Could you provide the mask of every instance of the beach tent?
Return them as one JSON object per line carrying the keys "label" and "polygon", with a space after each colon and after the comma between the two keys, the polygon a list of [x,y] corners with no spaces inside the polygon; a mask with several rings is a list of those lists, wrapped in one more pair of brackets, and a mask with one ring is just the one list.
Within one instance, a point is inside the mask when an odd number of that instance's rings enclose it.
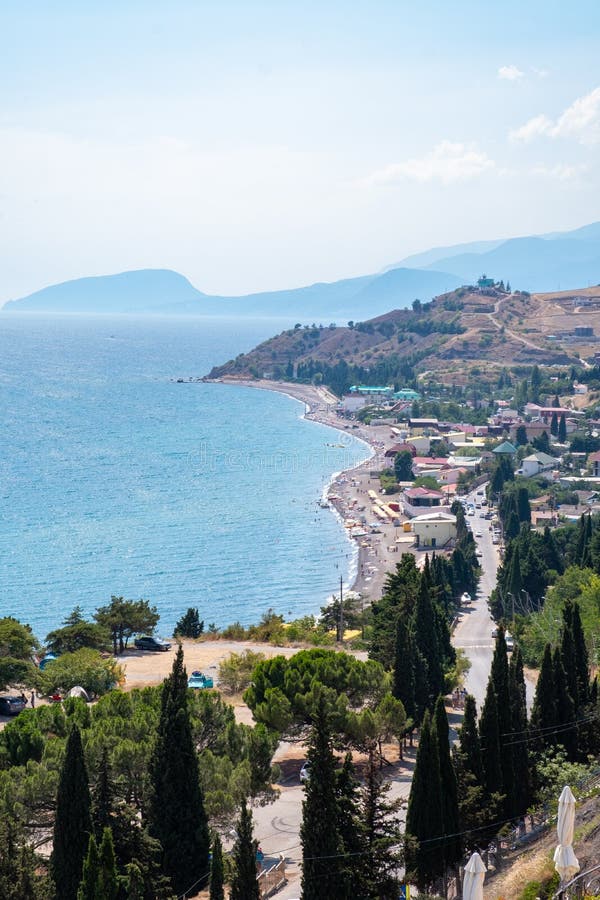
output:
{"label": "beach tent", "polygon": [[575,799],[569,787],[565,786],[559,798],[557,828],[558,845],[554,854],[555,869],[559,873],[562,883],[566,883],[576,875],[580,868],[579,863],[575,855],[572,845],[574,834],[575,810]]}
{"label": "beach tent", "polygon": [[90,698],[88,694],[83,687],[79,686],[75,686],[70,689],[67,695],[69,697],[79,697],[86,701],[86,702],[90,702]]}
{"label": "beach tent", "polygon": [[485,877],[486,868],[479,854],[475,851],[470,858],[464,870],[462,900],[483,900],[483,885]]}

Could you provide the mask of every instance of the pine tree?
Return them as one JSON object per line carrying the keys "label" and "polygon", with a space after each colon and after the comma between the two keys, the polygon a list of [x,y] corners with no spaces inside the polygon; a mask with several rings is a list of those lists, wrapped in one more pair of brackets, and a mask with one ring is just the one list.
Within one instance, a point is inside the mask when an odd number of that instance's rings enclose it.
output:
{"label": "pine tree", "polygon": [[543,749],[553,745],[555,741],[555,731],[557,723],[557,714],[551,644],[546,644],[539,675],[532,709],[530,726],[532,737],[536,747]]}
{"label": "pine tree", "polygon": [[441,836],[443,831],[443,815],[441,801],[441,780],[439,768],[439,755],[436,736],[432,731],[430,715],[427,710],[423,720],[412,783],[409,798],[406,823],[406,847],[405,856],[407,873],[410,879],[415,881],[419,889],[426,889],[443,873],[444,865],[443,855],[440,851]]}
{"label": "pine tree", "polygon": [[343,877],[339,871],[344,867],[339,857],[342,845],[338,829],[335,767],[329,714],[324,696],[321,692],[317,698],[308,745],[307,759],[310,764],[310,778],[305,781],[305,797],[302,809],[301,838],[303,857],[302,894],[304,900],[327,900],[336,895]]}
{"label": "pine tree", "polygon": [[554,688],[556,701],[557,725],[556,741],[564,747],[570,762],[576,761],[578,750],[578,733],[575,704],[569,692],[567,675],[562,662],[560,647],[556,647],[552,657]]}
{"label": "pine tree", "polygon": [[411,634],[404,616],[400,616],[397,624],[392,695],[403,703],[407,716],[414,720],[416,712],[415,703],[415,671],[414,648]]}
{"label": "pine tree", "polygon": [[443,850],[446,869],[452,869],[461,860],[463,851],[460,829],[457,780],[450,752],[449,726],[443,698],[440,694],[436,702],[433,719],[433,726],[437,743],[442,794],[442,808],[444,841]]}
{"label": "pine tree", "polygon": [[187,675],[183,662],[183,649],[179,646],[170,676],[164,681],[161,698],[161,711],[157,736],[150,764],[152,793],[148,817],[150,832],[161,844],[163,851],[162,863],[163,871],[171,880],[174,891],[179,894],[189,891],[195,884],[198,888],[207,881],[209,849],[209,833],[199,779],[198,762],[193,742],[187,700]]}
{"label": "pine tree", "polygon": [[4,815],[0,820],[0,897],[4,900],[39,900],[48,896],[45,885],[41,884],[35,873],[37,863],[33,850],[25,844],[21,830],[12,816]]}
{"label": "pine tree", "polygon": [[224,874],[222,845],[220,836],[215,832],[212,845],[212,853],[210,871],[210,885],[209,900],[225,900],[224,885]]}
{"label": "pine tree", "polygon": [[501,763],[500,736],[498,717],[497,700],[491,678],[488,682],[485,700],[481,714],[479,726],[485,785],[488,794],[503,794],[503,779]]}
{"label": "pine tree", "polygon": [[230,900],[259,900],[260,896],[259,885],[257,880],[256,861],[257,843],[253,837],[252,814],[243,799],[240,817],[236,829],[236,839],[233,850],[234,874],[231,887]]}
{"label": "pine tree", "polygon": [[530,805],[532,798],[531,778],[528,743],[528,729],[526,691],[523,668],[523,662],[520,649],[517,645],[512,655],[509,668],[509,687],[511,722],[511,734],[508,738],[511,748],[513,769],[512,806],[511,815],[516,816],[523,816]]}
{"label": "pine tree", "polygon": [[566,443],[567,435],[566,422],[565,415],[566,414],[562,413],[559,421],[558,430],[558,441],[561,445]]}
{"label": "pine tree", "polygon": [[90,810],[91,804],[88,780],[80,734],[76,725],[72,725],[67,741],[65,754],[61,770],[58,789],[51,861],[51,871],[57,894],[63,900],[76,900],[92,828]]}

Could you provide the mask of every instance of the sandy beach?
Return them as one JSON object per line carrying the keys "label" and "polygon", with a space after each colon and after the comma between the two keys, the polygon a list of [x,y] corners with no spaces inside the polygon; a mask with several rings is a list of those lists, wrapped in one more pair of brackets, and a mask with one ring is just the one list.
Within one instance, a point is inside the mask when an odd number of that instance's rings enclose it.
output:
{"label": "sandy beach", "polygon": [[[379,478],[370,474],[384,468],[384,452],[397,441],[389,426],[371,426],[340,418],[334,411],[339,399],[326,387],[265,380],[247,380],[224,377],[220,382],[259,389],[279,392],[305,403],[305,418],[331,427],[344,434],[359,439],[366,443],[365,453],[371,452],[370,457],[358,466],[344,470],[333,479],[327,492],[328,503],[347,526],[352,538],[350,522],[355,524],[356,530],[365,532],[354,539],[358,552],[358,562],[356,576],[348,587],[359,593],[365,605],[381,596],[387,573],[394,568],[402,552],[410,551],[414,543],[413,534],[404,532],[402,526],[406,518],[402,513],[398,515],[399,526],[378,521],[372,510],[373,504],[368,492],[373,491],[381,497]],[[377,521],[377,533],[373,533],[369,525]],[[397,497],[387,497],[393,502]]]}

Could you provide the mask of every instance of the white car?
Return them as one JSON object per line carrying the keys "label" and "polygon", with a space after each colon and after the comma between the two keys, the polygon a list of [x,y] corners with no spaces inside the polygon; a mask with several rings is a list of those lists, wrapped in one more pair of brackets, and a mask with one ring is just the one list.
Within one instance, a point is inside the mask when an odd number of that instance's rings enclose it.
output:
{"label": "white car", "polygon": [[464,592],[461,597],[461,602],[465,604],[471,602],[471,596],[468,592]]}
{"label": "white car", "polygon": [[303,783],[310,778],[310,764],[307,760],[303,765],[300,771],[299,776],[300,781]]}
{"label": "white car", "polygon": [[475,533],[475,537],[480,538],[482,537],[482,532],[480,531],[476,531]]}

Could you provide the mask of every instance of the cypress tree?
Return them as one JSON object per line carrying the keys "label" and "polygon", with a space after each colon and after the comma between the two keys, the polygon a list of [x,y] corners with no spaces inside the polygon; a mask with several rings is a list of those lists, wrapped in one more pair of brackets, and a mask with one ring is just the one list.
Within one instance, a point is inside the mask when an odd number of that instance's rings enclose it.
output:
{"label": "cypress tree", "polygon": [[479,725],[485,785],[489,794],[503,794],[503,779],[501,763],[500,738],[497,702],[491,677],[488,682],[486,694]]}
{"label": "cypress tree", "polygon": [[519,487],[517,493],[517,513],[520,523],[531,523],[531,510],[528,490],[524,487]]}
{"label": "cypress tree", "polygon": [[555,736],[554,732],[557,724],[557,715],[553,666],[551,645],[546,643],[535,694],[530,723],[532,738],[538,748],[545,748],[551,746],[555,743]]}
{"label": "cypress tree", "polygon": [[515,542],[514,548],[511,555],[509,566],[506,578],[506,594],[510,593],[515,600],[518,601],[522,587],[521,565],[520,558],[520,552],[518,544]]}
{"label": "cypress tree", "polygon": [[430,713],[426,711],[423,721],[409,798],[406,823],[406,841],[405,860],[407,875],[421,890],[426,889],[443,874],[444,862],[440,847],[443,824],[441,798],[441,780],[439,768],[439,755],[436,736],[432,731]]}
{"label": "cypress tree", "polygon": [[551,422],[550,431],[552,436],[557,437],[559,429],[559,422],[557,413],[554,411],[551,418]]}
{"label": "cypress tree", "polygon": [[513,770],[512,807],[511,814],[515,816],[522,816],[530,806],[532,798],[532,793],[528,741],[528,729],[526,691],[523,669],[523,662],[520,649],[517,645],[512,655],[509,668],[509,687],[511,722],[511,734],[508,740],[511,744]]}
{"label": "cypress tree", "polygon": [[83,871],[81,883],[77,895],[77,900],[99,900],[98,888],[98,884],[100,873],[100,862],[97,843],[93,832],[89,839],[88,853],[83,865]]}
{"label": "cypress tree", "polygon": [[437,700],[434,711],[433,726],[437,743],[442,795],[441,799],[442,805],[443,827],[444,840],[443,847],[444,859],[446,868],[454,868],[461,858],[463,850],[460,829],[457,780],[450,752],[449,726],[443,698],[440,694]]}
{"label": "cypress tree", "polygon": [[513,795],[514,779],[512,752],[512,743],[510,739],[512,729],[509,684],[509,675],[508,658],[504,630],[501,626],[497,634],[491,668],[490,677],[496,699],[496,703],[501,754],[502,784],[502,792],[505,797],[505,813],[510,816],[514,801]]}
{"label": "cypress tree", "polygon": [[518,515],[514,510],[511,510],[505,525],[505,536],[507,540],[511,540],[517,537],[519,533],[520,525]]}
{"label": "cypress tree", "polygon": [[415,610],[414,625],[414,636],[415,646],[427,662],[428,670],[428,705],[433,703],[435,697],[443,691],[444,680],[441,655],[438,639],[438,631],[436,627],[436,618],[431,597],[427,578],[422,577],[419,593]]}
{"label": "cypress tree", "polygon": [[409,628],[404,616],[400,616],[397,622],[392,695],[403,703],[407,716],[414,720],[416,712],[415,705],[415,664],[413,643]]}
{"label": "cypress tree", "polygon": [[478,784],[484,784],[484,774],[480,740],[477,725],[476,699],[470,694],[466,696],[462,726],[459,734],[460,750],[464,760],[464,766],[475,778]]}
{"label": "cypress tree", "polygon": [[579,701],[578,678],[576,652],[573,636],[572,625],[572,603],[567,601],[563,609],[563,626],[561,631],[560,654],[561,663],[565,672],[567,688],[572,699],[576,710],[579,708]]}
{"label": "cypress tree", "polygon": [[421,652],[415,648],[414,653],[415,700],[415,704],[416,722],[421,722],[430,701],[429,684],[430,684],[429,673],[429,664]]}
{"label": "cypress tree", "polygon": [[233,857],[235,870],[230,893],[230,900],[259,900],[260,896],[259,885],[257,879],[256,854],[258,845],[253,836],[252,814],[243,799],[239,819],[236,830],[237,835],[233,850]]}
{"label": "cypress tree", "polygon": [[589,661],[588,652],[581,620],[580,609],[579,603],[575,602],[573,605],[572,618],[572,629],[576,663],[577,675],[578,697],[580,705],[586,704],[589,700]]}
{"label": "cypress tree", "polygon": [[187,675],[183,662],[183,651],[180,644],[173,665],[172,672],[162,685],[161,710],[157,736],[150,764],[152,791],[148,820],[150,832],[162,845],[162,869],[171,881],[174,891],[179,894],[189,891],[195,884],[198,888],[207,881],[209,849],[209,833],[199,780],[198,763],[193,741],[187,702]]}
{"label": "cypress tree", "polygon": [[98,768],[98,777],[93,791],[92,804],[92,818],[95,834],[101,842],[104,829],[111,826],[112,796],[112,790],[110,782],[110,778],[107,746],[103,745],[102,751]]}
{"label": "cypress tree", "polygon": [[310,777],[304,783],[305,795],[302,810],[301,838],[303,857],[302,892],[303,900],[330,900],[339,888],[341,863],[339,857],[342,845],[338,829],[335,764],[329,714],[324,696],[320,692],[316,702],[308,745],[307,759],[310,764]]}
{"label": "cypress tree", "polygon": [[53,850],[51,858],[51,871],[57,894],[63,900],[76,900],[92,829],[90,810],[91,804],[87,773],[84,758],[80,732],[76,725],[72,725],[67,741],[65,755],[61,770],[57,794],[55,822],[53,836]]}
{"label": "cypress tree", "polygon": [[222,845],[219,833],[215,833],[212,845],[212,854],[210,870],[210,885],[209,900],[225,900],[224,885],[224,874]]}
{"label": "cypress tree", "polygon": [[341,845],[341,851],[344,855],[337,896],[342,900],[362,895],[368,892],[364,854],[366,843],[366,830],[361,811],[358,793],[359,784],[355,777],[351,754],[347,753],[342,767],[336,775],[336,796],[338,813],[337,824]]}
{"label": "cypress tree", "polygon": [[[361,816],[363,825],[363,842],[364,850],[360,860],[365,891],[361,893],[356,890],[356,882],[353,877],[348,884],[348,894],[336,893],[336,898],[361,896],[376,897],[396,897],[398,890],[398,882],[397,873],[401,860],[397,849],[400,838],[400,824],[397,814],[400,808],[400,801],[390,802],[385,799],[390,789],[390,784],[384,781],[372,747],[369,753],[367,773],[362,791]],[[352,861],[348,873],[352,875]],[[356,868],[356,858],[353,863]]]}
{"label": "cypress tree", "polygon": [[578,745],[578,734],[575,704],[569,692],[567,675],[563,666],[560,648],[556,647],[552,658],[554,687],[556,701],[557,725],[556,741],[564,747],[569,760],[573,762],[577,759]]}
{"label": "cypress tree", "polygon": [[566,443],[567,435],[566,422],[565,415],[566,414],[562,413],[559,421],[558,430],[558,443],[562,444]]}
{"label": "cypress tree", "polygon": [[546,567],[555,571],[559,574],[563,574],[564,570],[563,562],[560,553],[559,553],[553,536],[549,526],[545,526],[543,534],[543,556]]}

